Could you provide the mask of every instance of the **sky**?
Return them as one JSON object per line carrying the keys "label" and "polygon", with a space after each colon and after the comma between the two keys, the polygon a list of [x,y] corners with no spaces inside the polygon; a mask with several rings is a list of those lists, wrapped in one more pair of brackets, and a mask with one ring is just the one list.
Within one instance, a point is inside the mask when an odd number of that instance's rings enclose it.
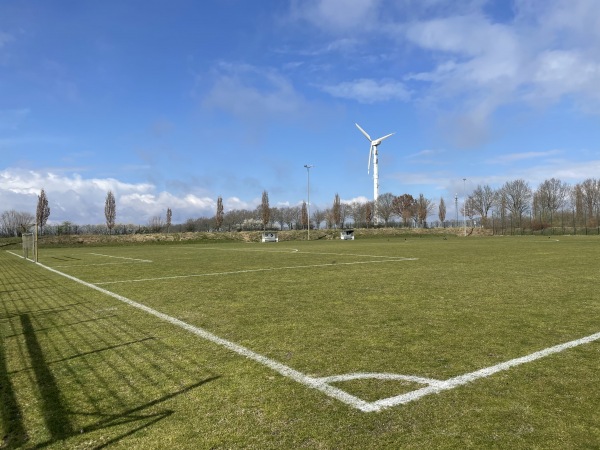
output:
{"label": "sky", "polygon": [[396,133],[379,146],[379,193],[424,195],[437,204],[444,197],[448,217],[454,217],[454,200],[485,184],[497,189],[509,180],[524,179],[533,188],[553,177],[572,184],[600,176],[600,0],[120,0],[90,1],[0,0],[0,212],[12,209],[34,213],[39,193],[44,188],[51,211],[48,223],[104,224],[104,204],[108,190],[116,195],[117,223],[145,224],[171,207],[174,223],[215,215],[217,199],[221,195],[226,210],[257,207],[266,189],[271,206],[295,206],[307,199],[309,179],[311,208],[330,208],[336,192],[344,202],[370,200],[373,196],[373,173],[367,173],[369,143],[355,126],[356,122],[374,138]]}

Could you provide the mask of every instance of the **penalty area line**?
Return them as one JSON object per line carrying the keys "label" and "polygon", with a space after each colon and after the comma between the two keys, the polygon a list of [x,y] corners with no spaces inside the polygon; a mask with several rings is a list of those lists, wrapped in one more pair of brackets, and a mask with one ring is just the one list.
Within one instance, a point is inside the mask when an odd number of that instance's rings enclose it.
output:
{"label": "penalty area line", "polygon": [[135,261],[143,262],[148,263],[152,263],[152,261],[150,260],[141,259],[126,257],[115,256],[96,253],[94,253],[90,252],[89,254],[97,256],[100,256],[110,258],[121,259]]}
{"label": "penalty area line", "polygon": [[250,269],[234,271],[207,273],[200,274],[182,275],[171,276],[128,280],[119,280],[94,283],[94,286],[123,283],[145,282],[187,278],[229,275],[241,274],[248,273],[284,270],[303,269],[321,267],[326,267],[346,265],[367,264],[383,263],[401,261],[412,261],[418,258],[398,258],[396,259],[391,259],[371,261],[361,261],[341,263],[328,263],[311,265],[289,266],[272,268]]}

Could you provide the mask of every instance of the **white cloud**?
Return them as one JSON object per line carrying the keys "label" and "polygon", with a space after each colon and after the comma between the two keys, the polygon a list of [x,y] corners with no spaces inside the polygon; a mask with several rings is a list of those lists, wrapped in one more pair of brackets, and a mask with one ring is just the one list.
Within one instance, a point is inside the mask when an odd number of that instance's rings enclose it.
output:
{"label": "white cloud", "polygon": [[325,30],[332,32],[370,28],[376,25],[377,20],[378,7],[382,1],[379,0],[303,0],[299,1],[294,1],[292,5],[292,17],[295,19],[303,19]]}
{"label": "white cloud", "polygon": [[392,80],[382,80],[378,81],[370,79],[360,79],[349,82],[343,82],[336,85],[322,86],[321,89],[335,97],[355,100],[361,103],[374,103],[395,100],[407,101],[410,97],[410,94],[403,83]]}
{"label": "white cloud", "polygon": [[34,213],[37,203],[37,197],[43,187],[47,195],[51,212],[49,223],[58,223],[69,221],[79,224],[104,224],[104,205],[107,193],[110,189],[115,194],[117,210],[117,223],[146,224],[151,217],[165,214],[168,207],[172,209],[174,223],[183,222],[189,217],[212,216],[216,208],[216,201],[208,197],[201,197],[191,194],[179,197],[167,192],[157,192],[154,185],[146,183],[127,183],[114,179],[84,178],[76,173],[61,175],[46,171],[38,171],[8,168],[0,172],[0,203],[3,209],[14,209]]}
{"label": "white cloud", "polygon": [[513,153],[500,156],[486,162],[493,164],[499,164],[497,163],[508,164],[513,163],[519,161],[530,159],[545,159],[549,157],[554,157],[562,153],[560,150],[549,150],[551,151],[539,152],[529,152]]}
{"label": "white cloud", "polygon": [[221,63],[216,69],[218,74],[214,83],[203,100],[203,105],[208,108],[212,108],[226,112],[240,119],[253,122],[289,116],[296,116],[304,109],[305,101],[294,88],[290,81],[274,70],[264,69],[248,65],[240,65]]}
{"label": "white cloud", "polygon": [[340,199],[340,202],[345,204],[360,203],[364,204],[370,201],[371,200],[364,196],[359,196],[349,199]]}

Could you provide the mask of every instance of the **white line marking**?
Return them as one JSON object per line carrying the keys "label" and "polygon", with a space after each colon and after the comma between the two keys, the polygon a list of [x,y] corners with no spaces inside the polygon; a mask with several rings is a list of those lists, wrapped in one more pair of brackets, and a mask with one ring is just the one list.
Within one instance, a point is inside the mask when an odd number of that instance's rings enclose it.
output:
{"label": "white line marking", "polygon": [[345,403],[361,410],[369,410],[368,402],[363,400],[335,387],[329,385],[316,378],[306,375],[290,367],[268,358],[242,346],[219,337],[205,330],[186,323],[180,320],[122,296],[72,276],[40,263],[37,263],[40,267],[67,278],[118,300],[192,333],[202,338],[222,346],[247,358],[258,362],[287,377],[304,385],[318,390]]}
{"label": "white line marking", "polygon": [[186,278],[229,275],[258,272],[264,272],[282,270],[302,269],[320,267],[325,267],[345,265],[368,264],[402,261],[409,261],[416,260],[416,258],[398,258],[396,259],[392,259],[373,261],[362,261],[342,263],[330,263],[310,265],[290,266],[271,268],[252,269],[233,271],[208,273],[185,275],[162,277],[126,280],[121,280],[93,283],[96,285],[103,285],[123,283],[144,282]]}
{"label": "white line marking", "polygon": [[143,259],[139,259],[126,257],[114,256],[96,253],[92,253],[90,252],[89,254],[97,256],[100,256],[110,258],[122,259],[126,260],[137,261],[148,263],[152,263],[152,261]]}
{"label": "white line marking", "polygon": [[[318,390],[327,395],[364,412],[373,412],[414,401],[431,394],[435,394],[470,383],[478,379],[488,377],[498,372],[548,356],[581,345],[600,340],[600,332],[589,336],[551,347],[489,367],[448,379],[444,381],[408,375],[361,373],[316,378],[302,373],[294,369],[232,342],[221,338],[203,329],[196,327],[137,302],[39,263],[36,265],[109,296],[190,332],[202,338],[222,346],[247,358],[260,363],[283,375],[308,387]],[[417,382],[428,386],[404,394],[371,402],[363,400],[327,383],[363,378],[394,379]],[[8,252],[23,259],[21,255],[8,251]]]}
{"label": "white line marking", "polygon": [[405,394],[376,401],[370,405],[378,410],[407,403],[418,399],[430,394],[436,394],[443,391],[453,389],[459,386],[465,385],[478,379],[488,377],[498,372],[503,371],[522,364],[528,363],[547,356],[564,351],[564,350],[600,340],[600,332],[582,338],[551,347],[542,350],[522,357],[517,358],[492,366],[451,378]]}
{"label": "white line marking", "polygon": [[117,265],[127,265],[136,264],[136,262],[117,262],[113,263],[107,263],[85,264],[77,264],[59,265],[53,266],[56,268],[62,268],[71,267],[75,268],[84,267],[98,266]]}

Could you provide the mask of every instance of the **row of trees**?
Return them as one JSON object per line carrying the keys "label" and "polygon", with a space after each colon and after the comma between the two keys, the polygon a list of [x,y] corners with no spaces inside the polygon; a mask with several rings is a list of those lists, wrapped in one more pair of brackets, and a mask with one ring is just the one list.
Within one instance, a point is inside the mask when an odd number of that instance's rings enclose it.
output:
{"label": "row of trees", "polygon": [[600,180],[590,178],[573,186],[556,178],[552,178],[541,183],[534,191],[526,181],[521,179],[507,182],[500,188],[495,190],[487,185],[479,186],[467,197],[464,207],[464,214],[471,219],[479,217],[484,226],[490,226],[490,218],[496,217],[504,225],[508,220],[512,226],[522,228],[524,219],[528,219],[532,227],[539,229],[549,228],[555,226],[596,227],[600,226]]}
{"label": "row of trees", "polygon": [[[507,182],[497,190],[487,185],[480,185],[459,204],[455,197],[456,220],[446,220],[447,207],[443,196],[437,204],[420,193],[416,198],[409,194],[395,195],[388,192],[379,196],[377,203],[369,202],[342,203],[337,193],[330,208],[311,207],[310,218],[306,202],[296,206],[270,207],[268,192],[263,190],[261,202],[254,210],[237,209],[224,212],[222,196],[218,196],[215,216],[188,219],[185,223],[173,226],[171,208],[166,209],[166,220],[161,216],[152,216],[145,227],[133,225],[116,225],[116,200],[111,190],[107,193],[105,204],[106,231],[110,234],[118,233],[178,231],[288,229],[329,228],[385,226],[426,227],[431,224],[427,219],[434,216],[437,207],[437,226],[457,225],[459,215],[470,223],[502,230],[509,228],[523,228],[525,220],[529,228],[537,230],[554,227],[600,227],[600,180],[591,178],[574,185],[552,178],[543,182],[534,190],[525,180],[519,179]],[[12,210],[0,213],[0,235],[15,236],[29,230],[36,222],[43,234],[50,214],[47,197],[43,188],[38,198],[35,217],[29,213]],[[52,233],[100,232],[103,228],[95,225],[77,226],[65,222],[50,228]]]}

